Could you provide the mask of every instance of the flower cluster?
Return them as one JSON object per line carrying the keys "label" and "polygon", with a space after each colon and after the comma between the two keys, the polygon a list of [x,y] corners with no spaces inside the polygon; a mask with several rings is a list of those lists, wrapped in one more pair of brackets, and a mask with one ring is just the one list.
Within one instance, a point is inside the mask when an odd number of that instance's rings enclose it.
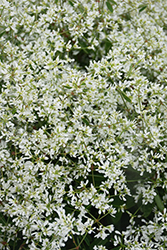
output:
{"label": "flower cluster", "polygon": [[166,215],[167,193],[167,70],[167,2],[160,0],[147,0],[143,3],[139,0],[99,0],[79,0],[1,0],[0,7],[0,201],[0,249],[62,250],[77,249],[105,250],[110,249],[167,249]]}

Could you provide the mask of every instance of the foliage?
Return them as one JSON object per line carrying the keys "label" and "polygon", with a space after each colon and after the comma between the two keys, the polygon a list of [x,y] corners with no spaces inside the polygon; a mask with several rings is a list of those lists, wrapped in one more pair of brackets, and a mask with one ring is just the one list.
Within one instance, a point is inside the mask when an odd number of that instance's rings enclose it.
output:
{"label": "foliage", "polygon": [[167,2],[162,0],[153,1],[127,0],[108,1],[84,0],[2,0],[0,6],[0,181],[0,249],[63,250],[75,249],[106,250],[167,249],[167,213],[166,209],[167,201],[167,75],[166,69],[167,47]]}

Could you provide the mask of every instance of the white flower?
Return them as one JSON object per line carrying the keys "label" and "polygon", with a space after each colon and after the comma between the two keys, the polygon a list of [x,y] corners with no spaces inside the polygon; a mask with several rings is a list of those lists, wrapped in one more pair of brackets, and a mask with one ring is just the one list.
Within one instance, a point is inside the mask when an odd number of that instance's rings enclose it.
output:
{"label": "white flower", "polygon": [[[166,157],[167,125],[167,74],[166,69],[167,47],[167,33],[166,23],[167,1],[146,1],[143,5],[140,0],[126,1],[93,1],[55,1],[51,0],[35,1],[17,0],[13,1],[1,0],[0,7],[0,147],[0,205],[2,213],[9,223],[0,224],[0,240],[6,241],[8,249],[12,247],[13,242],[17,242],[17,236],[22,235],[29,249],[40,250],[59,250],[77,239],[77,244],[84,244],[89,236],[104,240],[109,236],[115,241],[111,243],[118,247],[128,249],[167,249],[166,228],[166,208],[162,213],[157,206],[151,210],[151,216],[143,221],[144,216],[138,207],[134,214],[129,212],[138,206],[140,198],[143,207],[151,203],[154,207],[158,189],[163,202],[166,207],[167,167]],[[116,216],[121,213],[120,221],[128,216],[127,227],[122,233],[114,230],[119,225],[113,225],[111,217]],[[105,245],[96,245],[91,247],[95,250],[106,249]],[[129,201],[132,194],[136,203],[131,209]],[[109,217],[108,224],[104,224]]]}

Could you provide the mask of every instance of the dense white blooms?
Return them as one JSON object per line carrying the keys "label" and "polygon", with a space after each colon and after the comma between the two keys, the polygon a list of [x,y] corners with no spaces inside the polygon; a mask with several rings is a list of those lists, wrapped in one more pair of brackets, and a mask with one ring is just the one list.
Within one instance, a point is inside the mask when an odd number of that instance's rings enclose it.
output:
{"label": "dense white blooms", "polygon": [[[155,211],[155,216],[152,221],[145,222],[143,219],[144,225],[140,227],[135,227],[134,223],[128,227],[126,232],[123,232],[126,248],[124,249],[149,249],[147,250],[156,249],[166,249],[167,245],[166,226],[167,219],[166,208],[163,213],[163,214],[159,212]],[[161,224],[158,223],[161,221]]]}
{"label": "dense white blooms", "polygon": [[162,0],[147,0],[143,3],[139,0],[96,1],[82,0],[78,1],[72,0],[2,0],[0,4],[0,218],[0,249],[11,249],[12,244],[20,242],[25,249],[38,250],[83,249],[106,250],[116,247],[123,250],[160,249],[167,249],[167,217],[166,213],[167,197],[167,88],[167,2]]}

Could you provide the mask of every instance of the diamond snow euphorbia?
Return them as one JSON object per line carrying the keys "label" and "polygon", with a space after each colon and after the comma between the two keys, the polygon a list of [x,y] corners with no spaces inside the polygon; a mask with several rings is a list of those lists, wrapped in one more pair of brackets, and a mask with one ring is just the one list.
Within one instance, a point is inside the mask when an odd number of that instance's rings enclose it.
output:
{"label": "diamond snow euphorbia", "polygon": [[[167,112],[166,59],[167,53],[166,16],[167,4],[163,1],[147,1],[143,6],[139,0],[131,1],[107,1],[113,8],[107,9],[106,1],[24,1],[4,1],[0,5],[1,14],[0,19],[0,136],[0,177],[1,181],[0,196],[0,204],[2,217],[0,238],[1,248],[6,247],[12,249],[14,241],[18,249],[23,246],[27,249],[83,249],[110,249],[117,246],[123,249],[166,249],[165,213],[166,195],[166,142]],[[154,241],[150,238],[154,235]]]}

